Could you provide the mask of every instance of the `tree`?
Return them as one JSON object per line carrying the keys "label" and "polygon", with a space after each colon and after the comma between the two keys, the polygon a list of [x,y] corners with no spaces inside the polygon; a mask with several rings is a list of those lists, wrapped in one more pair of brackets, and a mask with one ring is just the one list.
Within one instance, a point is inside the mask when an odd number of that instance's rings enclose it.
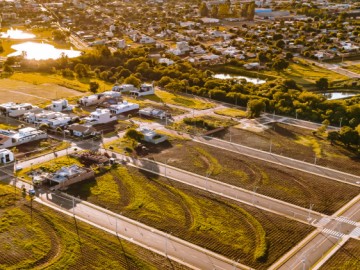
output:
{"label": "tree", "polygon": [[6,73],[10,73],[11,75],[14,71],[12,67],[10,65],[4,64],[3,71]]}
{"label": "tree", "polygon": [[318,128],[317,132],[320,134],[324,134],[330,124],[329,120],[325,119],[322,123],[322,125]]}
{"label": "tree", "polygon": [[0,54],[4,52],[4,49],[2,44],[0,42]]}
{"label": "tree", "polygon": [[332,131],[328,133],[327,137],[328,141],[329,139],[332,145],[335,141],[339,140],[339,133],[336,131]]}
{"label": "tree", "polygon": [[127,84],[131,84],[135,86],[135,87],[139,87],[141,83],[141,80],[136,77],[137,76],[131,75],[123,81],[125,82],[123,83]]}
{"label": "tree", "polygon": [[132,139],[139,142],[139,141],[143,140],[144,136],[142,133],[133,128],[131,128],[127,130],[125,134],[125,137],[128,138]]}
{"label": "tree", "polygon": [[261,99],[251,99],[247,104],[248,117],[252,118],[257,117],[259,117],[261,113],[265,108],[265,102]]}
{"label": "tree", "polygon": [[96,93],[99,87],[99,83],[98,83],[95,81],[91,81],[89,84],[89,89],[92,93]]}
{"label": "tree", "polygon": [[208,17],[209,13],[208,7],[207,6],[205,2],[202,2],[202,3],[199,9],[200,15],[200,16],[204,17]]}
{"label": "tree", "polygon": [[351,127],[347,126],[343,126],[340,130],[339,134],[340,138],[341,141],[348,147],[353,144],[357,144],[358,142],[359,136],[358,132],[352,129]]}
{"label": "tree", "polygon": [[272,66],[272,68],[279,72],[285,69],[289,66],[289,62],[284,59],[278,59],[276,60],[275,60]]}
{"label": "tree", "polygon": [[278,40],[275,45],[277,47],[283,49],[285,46],[285,42],[282,40]]}
{"label": "tree", "polygon": [[320,79],[316,81],[316,85],[319,90],[326,90],[328,87],[328,79],[326,78],[320,78]]}
{"label": "tree", "polygon": [[88,73],[87,69],[84,64],[78,63],[74,68],[75,73],[81,78],[86,77],[84,78],[88,77]]}
{"label": "tree", "polygon": [[218,17],[218,8],[215,4],[214,6],[212,6],[211,12],[211,16],[214,17]]}

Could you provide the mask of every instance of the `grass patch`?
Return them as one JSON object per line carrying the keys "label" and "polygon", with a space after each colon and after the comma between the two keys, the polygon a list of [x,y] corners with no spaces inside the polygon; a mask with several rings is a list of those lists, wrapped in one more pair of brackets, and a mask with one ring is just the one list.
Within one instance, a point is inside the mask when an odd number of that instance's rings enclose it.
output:
{"label": "grass patch", "polygon": [[360,253],[360,243],[358,240],[354,239],[349,239],[329,260],[325,262],[325,264],[319,269],[324,270],[341,270],[356,269],[360,269],[360,259],[359,261]]}
{"label": "grass patch", "polygon": [[320,67],[312,64],[303,59],[296,59],[296,62],[292,62],[289,66],[285,71],[281,73],[284,77],[295,80],[299,84],[305,85],[308,84],[313,84],[321,78],[327,78],[331,82],[341,81],[349,79],[348,77],[326,69]]}
{"label": "grass patch", "polygon": [[220,115],[232,117],[239,118],[245,118],[247,117],[247,113],[244,111],[238,109],[230,108],[227,108],[223,109],[215,110],[214,113]]}
{"label": "grass patch", "polygon": [[[131,167],[119,166],[106,173],[116,181],[121,198],[112,195],[111,204],[104,198],[105,194],[112,194],[108,192],[98,194],[92,193],[94,187],[98,185],[98,181],[92,181],[88,183],[79,183],[68,189],[69,193],[108,208],[113,211],[120,212],[124,215],[186,240],[233,259],[238,259],[245,264],[258,269],[265,269],[294,244],[311,231],[311,227],[241,204],[236,204],[231,201],[188,186],[143,172]],[[295,228],[298,233],[294,237],[293,232]]]}
{"label": "grass patch", "polygon": [[314,137],[306,136],[298,136],[298,138],[294,141],[297,143],[305,146],[310,147],[312,148],[314,153],[315,153],[316,157],[322,157],[322,151],[321,147],[319,143]]}
{"label": "grass patch", "polygon": [[94,78],[90,78],[79,80],[75,78],[73,79],[65,78],[60,75],[56,74],[50,74],[30,72],[31,73],[19,72],[15,72],[11,77],[11,79],[25,82],[30,83],[34,85],[51,84],[55,84],[61,86],[72,89],[82,92],[89,92],[89,85],[90,81],[95,81],[99,83],[99,91],[102,92],[112,87],[112,84],[106,83],[103,81]]}
{"label": "grass patch", "polygon": [[[77,220],[76,225],[73,218],[33,202],[33,221],[31,225],[30,209],[27,202],[19,200],[15,205],[0,207],[0,269],[103,269],[144,269],[148,270],[161,269],[189,269],[159,255],[116,237]],[[14,189],[0,183],[0,190],[1,198],[6,195],[11,197]]]}
{"label": "grass patch", "polygon": [[157,102],[176,105],[184,107],[198,110],[202,110],[212,108],[214,107],[214,104],[212,103],[201,101],[200,99],[187,97],[179,94],[175,94],[165,91],[157,89],[156,88],[155,95],[147,96],[145,97],[148,99]]}

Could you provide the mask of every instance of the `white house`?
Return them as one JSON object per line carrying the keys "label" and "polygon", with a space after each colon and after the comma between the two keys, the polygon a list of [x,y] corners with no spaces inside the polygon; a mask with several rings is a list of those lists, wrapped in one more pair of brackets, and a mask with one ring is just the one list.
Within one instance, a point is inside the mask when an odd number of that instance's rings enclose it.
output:
{"label": "white house", "polygon": [[150,95],[154,94],[154,88],[153,84],[142,84],[140,87],[140,89],[131,91],[130,94],[136,96],[136,97]]}
{"label": "white house", "polygon": [[0,130],[0,148],[7,148],[26,143],[38,140],[47,138],[47,133],[44,133],[46,132],[30,127],[26,127],[28,128],[19,129],[18,131]]}
{"label": "white house", "polygon": [[144,44],[148,44],[155,43],[155,39],[152,38],[148,36],[144,35],[142,35],[139,41],[139,43]]}
{"label": "white house", "polygon": [[159,58],[159,63],[163,63],[167,65],[171,65],[174,64],[174,61],[168,58]]}
{"label": "white house", "polygon": [[67,129],[71,131],[74,136],[79,137],[83,137],[96,135],[97,133],[96,129],[92,126],[90,125],[72,124]]}
{"label": "white house", "polygon": [[64,116],[66,117],[60,117],[48,120],[47,123],[51,128],[62,127],[68,125],[72,120],[72,118],[68,116]]}
{"label": "white house", "polygon": [[0,164],[5,164],[10,163],[14,161],[14,155],[10,150],[6,149],[0,149]]}
{"label": "white house", "polygon": [[125,49],[127,47],[126,42],[124,39],[122,39],[118,41],[117,46],[117,47],[121,49]]}
{"label": "white house", "polygon": [[87,124],[91,124],[92,125],[109,123],[110,122],[115,121],[117,120],[116,116],[113,116],[110,111],[111,110],[105,109],[100,109],[98,108],[97,110],[91,113],[89,117],[85,117],[84,119]]}
{"label": "white house", "polygon": [[107,91],[99,94],[90,95],[90,96],[83,97],[78,101],[79,103],[80,104],[84,106],[89,106],[96,105],[101,103],[108,97],[110,97],[117,98],[121,96],[121,93],[119,92],[111,91]]}
{"label": "white house", "polygon": [[167,136],[159,134],[154,131],[150,129],[143,128],[139,130],[143,135],[144,136],[143,140],[147,142],[153,143],[154,144],[158,144],[167,140]]}
{"label": "white house", "polygon": [[123,84],[121,85],[117,85],[113,86],[112,91],[117,92],[129,92],[134,90],[138,90],[137,89],[134,85],[130,84]]}
{"label": "white house", "polygon": [[25,113],[22,118],[25,122],[35,124],[37,125],[42,123],[46,123],[49,121],[47,120],[68,116],[65,114],[60,112],[56,112],[45,110],[42,111],[38,113],[32,112]]}
{"label": "white house", "polygon": [[40,108],[29,103],[25,103],[21,104],[17,104],[9,108],[7,112],[10,117],[19,117],[23,115],[27,112],[41,111],[40,110]]}
{"label": "white house", "polygon": [[131,103],[130,103],[126,101],[121,102],[123,103],[119,103],[115,105],[111,105],[110,108],[110,112],[113,114],[119,114],[136,110],[140,109],[139,108],[139,104]]}
{"label": "white house", "polygon": [[52,101],[52,105],[49,106],[49,110],[50,109],[55,112],[67,111],[71,111],[72,110],[74,106],[70,105],[66,99],[59,99],[61,100]]}
{"label": "white house", "polygon": [[141,116],[154,117],[152,118],[165,119],[166,117],[170,117],[170,115],[164,111],[162,110],[156,109],[149,107],[139,110],[139,115]]}
{"label": "white house", "polygon": [[12,107],[16,106],[17,104],[13,102],[8,102],[6,103],[0,104],[0,112],[5,115],[10,109]]}

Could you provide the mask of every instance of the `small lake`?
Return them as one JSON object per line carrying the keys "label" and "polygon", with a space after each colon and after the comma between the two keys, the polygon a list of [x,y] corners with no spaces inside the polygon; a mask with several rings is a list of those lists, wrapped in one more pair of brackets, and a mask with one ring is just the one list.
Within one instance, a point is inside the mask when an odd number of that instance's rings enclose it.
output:
{"label": "small lake", "polygon": [[253,78],[245,76],[239,76],[227,74],[216,74],[212,77],[219,79],[232,79],[241,80],[243,79],[247,81],[248,82],[255,84],[260,84],[267,83],[265,82],[267,81],[256,78]]}
{"label": "small lake", "polygon": [[30,33],[23,32],[22,30],[14,29],[10,28],[12,29],[7,30],[7,32],[0,32],[0,38],[20,39],[31,39],[35,38],[35,35]]}
{"label": "small lake", "polygon": [[351,92],[331,92],[329,93],[321,93],[329,100],[333,100],[345,98],[350,97],[357,95],[357,93]]}
{"label": "small lake", "polygon": [[8,55],[9,56],[18,56],[24,54],[26,59],[43,60],[52,59],[56,59],[61,58],[62,55],[65,55],[71,58],[77,57],[81,55],[81,51],[74,50],[70,50],[58,49],[52,45],[44,43],[28,42],[24,43],[18,44],[11,46],[11,48],[17,51]]}

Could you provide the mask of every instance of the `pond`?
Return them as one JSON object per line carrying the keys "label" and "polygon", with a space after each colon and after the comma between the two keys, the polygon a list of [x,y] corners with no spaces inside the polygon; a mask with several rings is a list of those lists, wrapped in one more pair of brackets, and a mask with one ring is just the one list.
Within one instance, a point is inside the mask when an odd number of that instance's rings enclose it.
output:
{"label": "pond", "polygon": [[255,84],[260,84],[267,83],[265,82],[267,81],[256,78],[253,78],[245,76],[239,76],[227,74],[216,74],[212,77],[219,79],[232,79],[241,80],[243,79],[247,81],[248,82]]}
{"label": "pond", "polygon": [[328,93],[321,93],[329,100],[333,100],[345,98],[354,96],[360,93],[350,92],[330,92]]}
{"label": "pond", "polygon": [[22,30],[14,29],[10,28],[7,32],[0,32],[0,38],[20,39],[30,39],[35,38],[35,35],[30,33],[23,32]]}
{"label": "pond", "polygon": [[74,50],[70,49],[71,50],[58,49],[53,46],[49,44],[44,43],[28,42],[24,43],[18,44],[11,46],[11,48],[17,51],[8,55],[9,56],[15,56],[24,55],[26,59],[42,60],[53,59],[57,59],[62,57],[62,55],[66,55],[70,58],[77,57],[81,55],[81,51]]}

